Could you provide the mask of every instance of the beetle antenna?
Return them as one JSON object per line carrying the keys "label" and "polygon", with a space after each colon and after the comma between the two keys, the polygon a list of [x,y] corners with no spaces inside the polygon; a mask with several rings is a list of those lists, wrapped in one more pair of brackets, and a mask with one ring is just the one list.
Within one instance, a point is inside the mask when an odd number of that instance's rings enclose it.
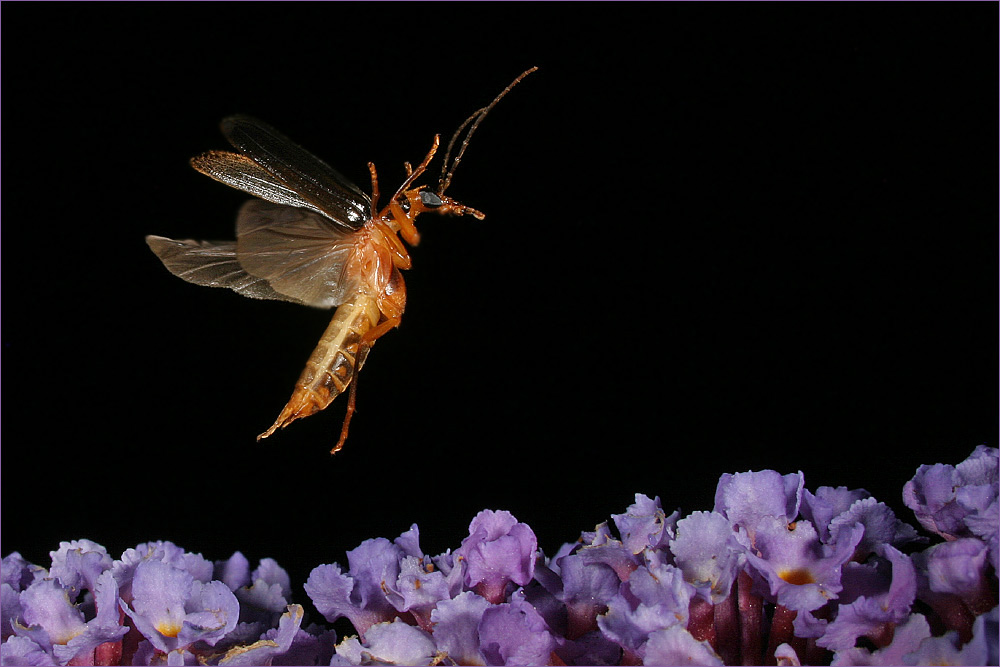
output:
{"label": "beetle antenna", "polygon": [[[539,68],[533,67],[518,75],[489,105],[476,111],[460,125],[449,142],[446,150],[438,185],[437,194],[442,195],[448,187],[469,143],[471,137],[489,111],[515,86],[525,77]],[[454,145],[467,126],[469,128],[449,169],[449,159]]]}

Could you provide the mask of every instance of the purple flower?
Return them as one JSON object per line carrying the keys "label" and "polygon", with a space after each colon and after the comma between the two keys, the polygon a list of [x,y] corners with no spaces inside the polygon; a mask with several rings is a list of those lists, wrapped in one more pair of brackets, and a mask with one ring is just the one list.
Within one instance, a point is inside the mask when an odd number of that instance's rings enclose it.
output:
{"label": "purple flower", "polygon": [[0,582],[11,586],[14,591],[19,593],[36,580],[47,576],[44,568],[29,563],[17,552],[13,552],[0,561]]}
{"label": "purple flower", "polygon": [[[891,546],[885,546],[883,550],[886,560],[880,560],[870,566],[849,563],[844,572],[844,589],[837,612],[836,619],[827,626],[824,635],[816,641],[818,645],[834,650],[844,650],[855,646],[856,640],[863,635],[877,640],[881,634],[907,619],[917,591],[916,575],[914,567],[909,558]],[[884,571],[891,568],[889,574]]]}
{"label": "purple flower", "polygon": [[13,633],[12,625],[17,619],[21,617],[23,612],[20,606],[19,597],[19,593],[9,584],[3,582],[0,586],[0,627],[2,627],[2,635],[0,635],[0,641],[5,640]]}
{"label": "purple flower", "polygon": [[612,536],[606,522],[598,525],[594,532],[584,532],[581,537],[583,545],[577,553],[587,564],[600,563],[611,567],[617,575],[620,581],[626,581],[632,572],[640,566],[642,559]]}
{"label": "purple flower", "polygon": [[320,565],[312,571],[304,588],[320,613],[331,623],[341,617],[347,617],[363,639],[368,628],[378,623],[390,621],[399,614],[386,597],[383,586],[396,582],[400,572],[400,561],[403,556],[402,549],[385,538],[378,538],[364,541],[359,547],[347,553],[349,569],[345,575],[338,564]]}
{"label": "purple flower", "polygon": [[967,517],[966,522],[973,534],[980,536],[989,547],[989,561],[995,572],[1000,570],[1000,505],[995,499],[986,511],[974,519]]}
{"label": "purple flower", "polygon": [[519,523],[509,512],[484,510],[477,515],[470,524],[469,535],[455,553],[455,559],[466,563],[465,585],[472,588],[490,602],[497,603],[503,600],[509,592],[508,585],[524,586],[532,579],[537,551],[537,539],[527,524]]}
{"label": "purple flower", "polygon": [[789,643],[782,643],[776,647],[774,654],[777,667],[799,667],[801,663],[795,650]]}
{"label": "purple flower", "polygon": [[417,524],[412,524],[410,528],[394,540],[394,544],[400,548],[405,555],[423,559],[424,555],[419,545],[419,530]]}
{"label": "purple flower", "polygon": [[304,614],[303,608],[299,605],[289,605],[287,612],[280,617],[277,628],[267,631],[260,640],[245,646],[239,646],[229,649],[219,661],[219,665],[233,666],[242,665],[263,665],[270,664],[275,658],[288,652],[299,630]]}
{"label": "purple flower", "polygon": [[[903,496],[905,504],[914,511],[919,522],[928,530],[949,539],[976,534],[984,537],[984,531],[994,533],[997,520],[994,512],[998,491],[998,462],[1000,454],[996,448],[980,446],[964,461],[956,466],[941,464],[919,466],[915,476],[904,487]],[[979,532],[973,533],[970,526],[975,526]]]}
{"label": "purple flower", "polygon": [[52,657],[33,641],[26,637],[12,636],[0,646],[0,664],[7,665],[56,665]]}
{"label": "purple flower", "polygon": [[922,641],[918,649],[904,656],[902,665],[962,665],[975,666],[996,664],[988,662],[989,656],[988,639],[980,634],[964,645],[960,642],[958,632],[950,631],[941,636],[928,637]]}
{"label": "purple flower", "polygon": [[392,542],[384,538],[368,540],[347,554],[349,570],[343,574],[339,565],[321,565],[313,570],[304,589],[327,620],[332,622],[341,617],[348,618],[363,639],[368,628],[378,623],[387,622],[404,613],[426,626],[430,612],[437,600],[449,598],[460,590],[462,570],[455,567],[450,553],[440,557],[436,561],[441,567],[441,572],[435,571],[431,560],[420,552],[418,527],[414,525]]}
{"label": "purple flower", "polygon": [[919,614],[912,614],[906,621],[895,628],[891,643],[887,646],[873,652],[864,647],[853,648],[837,651],[830,665],[840,667],[869,665],[878,666],[885,666],[902,665],[904,656],[918,650],[922,641],[931,636],[929,624],[924,616]]}
{"label": "purple flower", "polygon": [[[57,662],[64,664],[74,659],[85,663],[93,660],[93,652],[101,643],[118,641],[128,630],[119,623],[117,585],[110,571],[99,576],[95,582],[93,591],[96,613],[92,619],[86,621],[83,611],[70,600],[71,590],[64,587],[54,579],[46,578],[36,580],[18,595],[24,624],[15,623],[14,632],[19,636],[30,640]],[[27,645],[20,641],[22,649]]]}
{"label": "purple flower", "polygon": [[458,665],[478,665],[485,664],[485,659],[480,649],[479,627],[483,614],[492,604],[474,592],[466,591],[449,600],[442,600],[431,613],[434,639],[439,649],[448,655]]}
{"label": "purple flower", "polygon": [[870,497],[869,493],[863,489],[850,490],[845,487],[833,487],[823,486],[816,489],[815,495],[806,488],[803,492],[801,511],[803,518],[810,520],[820,536],[821,541],[825,542],[829,541],[830,522],[836,517],[848,511],[855,502]]}
{"label": "purple flower", "polygon": [[987,658],[984,664],[993,665],[1000,664],[1000,608],[995,607],[989,612],[976,618],[973,628],[973,635],[974,641],[980,638],[985,645]]}
{"label": "purple flower", "polygon": [[331,665],[366,665],[375,664],[430,665],[437,655],[436,645],[430,634],[397,618],[394,622],[384,622],[373,625],[368,629],[363,643],[355,637],[349,638],[338,644]]}
{"label": "purple flower", "polygon": [[674,554],[677,565],[683,573],[685,580],[692,584],[702,598],[712,603],[720,603],[728,596],[743,561],[744,548],[736,541],[728,519],[717,512],[694,512],[676,523],[677,537],[670,544],[670,551]]}
{"label": "purple flower", "polygon": [[266,586],[272,590],[272,597],[279,597],[283,600],[291,597],[291,580],[287,573],[274,559],[265,558],[260,560],[258,566],[251,574],[251,587]]}
{"label": "purple flower", "polygon": [[216,561],[213,575],[215,579],[224,582],[230,590],[235,591],[242,587],[250,585],[251,581],[249,565],[248,559],[240,552],[236,551],[229,559],[222,561]]}
{"label": "purple flower", "polygon": [[568,627],[566,635],[570,639],[576,639],[587,633],[597,629],[597,616],[607,610],[608,603],[619,591],[620,581],[613,569],[607,565],[597,562],[589,562],[578,554],[571,554],[558,559],[558,575],[561,580],[561,590],[554,592],[555,597],[566,606]]}
{"label": "purple flower", "polygon": [[752,551],[746,554],[747,560],[767,582],[771,596],[780,605],[796,611],[811,611],[819,608],[836,597],[841,589],[841,568],[852,556],[864,533],[863,525],[857,524],[849,530],[842,531],[838,543],[831,545],[823,545],[811,523],[805,520],[789,524],[784,519],[765,515],[756,526],[756,554]]}
{"label": "purple flower", "polygon": [[441,571],[436,570],[422,559],[415,556],[405,556],[400,564],[400,572],[394,584],[386,583],[387,600],[400,612],[410,612],[422,628],[430,630],[430,616],[438,602],[451,599],[453,592],[451,583]]}
{"label": "purple flower", "polygon": [[132,583],[135,571],[139,564],[146,561],[158,561],[167,563],[190,574],[194,579],[206,583],[212,580],[214,565],[199,554],[188,553],[168,540],[140,544],[133,549],[127,549],[122,555],[121,559],[113,562],[112,570],[119,585],[122,600],[129,604],[132,597]]}
{"label": "purple flower", "polygon": [[968,511],[963,520],[970,534],[980,537],[990,548],[990,561],[996,571],[998,567],[998,548],[1000,541],[1000,509],[998,509],[998,497],[1000,490],[998,479],[998,449],[980,446],[969,458],[956,467],[965,484],[955,491],[956,502]]}
{"label": "purple flower", "polygon": [[1000,452],[997,448],[979,445],[966,460],[958,464],[956,468],[964,483],[965,488],[980,486],[996,489],[1000,479]]}
{"label": "purple flower", "polygon": [[722,659],[717,655],[708,642],[696,640],[690,633],[682,627],[676,625],[652,632],[646,644],[643,665],[724,665]]}
{"label": "purple flower", "polygon": [[240,605],[240,621],[246,623],[254,622],[270,628],[286,610],[291,593],[291,583],[287,572],[272,559],[266,558],[261,560],[257,569],[250,573],[249,562],[238,550],[228,560],[215,562],[215,577],[224,583],[234,594]]}
{"label": "purple flower", "polygon": [[544,665],[551,664],[551,654],[559,644],[540,614],[530,604],[525,601],[523,591],[517,591],[511,597],[510,602],[495,604],[485,609],[479,627],[481,650],[488,664],[499,665]]}
{"label": "purple flower", "polygon": [[[69,597],[69,592],[55,580],[46,578],[35,583],[22,592],[19,597],[23,613],[23,618],[29,628],[36,628],[43,632],[32,632],[33,638],[41,639],[40,645],[47,646],[66,644],[72,639],[84,632],[86,628],[83,612],[73,605]],[[21,628],[15,628],[22,634]]]}
{"label": "purple flower", "polygon": [[[332,630],[325,630],[316,626],[311,626],[306,630],[299,628],[292,639],[291,645],[286,652],[272,656],[271,665],[288,665],[292,666],[309,665],[325,665],[329,664],[334,653],[336,642],[336,633]],[[269,630],[263,637],[279,640],[273,636],[274,630]]]}
{"label": "purple flower", "polygon": [[991,575],[987,561],[987,547],[978,538],[965,538],[935,545],[913,556],[919,576],[920,597],[935,610],[949,629],[958,630],[963,639],[968,639],[974,615],[983,613],[996,606],[997,602],[995,574]]}
{"label": "purple flower", "polygon": [[643,494],[636,494],[634,504],[629,507],[625,513],[611,516],[622,538],[623,545],[633,554],[639,554],[646,548],[661,548],[673,537],[673,532],[679,512],[675,511],[668,518],[662,508],[659,497],[652,500]]}
{"label": "purple flower", "polygon": [[899,520],[888,506],[870,497],[857,501],[846,511],[837,516],[830,522],[828,539],[823,541],[835,542],[839,541],[841,532],[853,530],[855,524],[859,523],[864,526],[864,535],[855,552],[854,559],[861,561],[880,549],[881,545],[891,545],[897,547],[925,540],[918,536],[915,528]]}
{"label": "purple flower", "polygon": [[358,635],[337,643],[334,632],[312,625],[303,628],[304,608],[291,602],[292,588],[287,572],[267,557],[254,568],[240,552],[214,564],[167,541],[141,544],[113,561],[101,545],[85,540],[61,543],[51,554],[51,570],[29,564],[15,552],[3,559],[0,586],[4,632],[0,658],[4,664],[335,664],[762,664],[861,664],[998,663],[997,556],[997,449],[979,448],[959,466],[923,466],[908,486],[908,498],[919,517],[948,540],[908,557],[898,549],[923,538],[863,490],[823,487],[814,494],[804,489],[803,476],[764,471],[722,476],[716,490],[715,511],[666,516],[658,499],[639,494],[626,512],[612,516],[621,541],[604,522],[545,559],[530,528],[505,511],[483,511],[474,518],[460,547],[432,557],[421,552],[416,524],[394,540],[369,539],[347,554],[346,572],[338,564],[316,566],[304,588],[327,620],[349,619]]}
{"label": "purple flower", "polygon": [[159,560],[144,560],[136,565],[131,583],[132,593],[131,605],[122,602],[122,607],[135,626],[155,649],[165,653],[182,652],[199,640],[213,646],[236,627],[239,614],[239,605],[234,595],[223,582],[215,581],[205,583],[195,578],[187,571],[167,562]]}
{"label": "purple flower", "polygon": [[104,547],[86,539],[69,542],[61,542],[59,550],[50,552],[52,563],[48,576],[58,579],[63,586],[70,590],[70,599],[75,599],[76,593],[82,589],[93,590],[98,577],[105,571],[111,568],[113,562]]}
{"label": "purple flower", "polygon": [[46,573],[44,569],[29,563],[23,559],[19,553],[13,552],[0,561],[0,625],[2,625],[2,635],[0,639],[6,640],[13,632],[12,623],[21,617],[22,611],[19,600],[19,594],[36,580],[45,577]]}
{"label": "purple flower", "polygon": [[942,543],[930,547],[918,555],[919,562],[926,573],[930,590],[939,593],[950,593],[958,595],[982,595],[988,586],[986,567],[987,546],[976,538],[965,538],[954,541]]}
{"label": "purple flower", "polygon": [[687,624],[690,601],[695,592],[694,587],[684,581],[683,572],[672,565],[652,561],[634,571],[627,582],[622,583],[618,594],[608,602],[608,612],[598,617],[598,626],[605,635],[631,654],[641,657],[644,645],[652,632],[676,625],[683,627]]}
{"label": "purple flower", "polygon": [[733,525],[741,528],[747,532],[752,543],[755,529],[762,517],[778,517],[790,522],[797,517],[803,493],[804,478],[802,473],[783,475],[771,470],[732,474],[723,474],[717,486],[714,511],[723,514]]}

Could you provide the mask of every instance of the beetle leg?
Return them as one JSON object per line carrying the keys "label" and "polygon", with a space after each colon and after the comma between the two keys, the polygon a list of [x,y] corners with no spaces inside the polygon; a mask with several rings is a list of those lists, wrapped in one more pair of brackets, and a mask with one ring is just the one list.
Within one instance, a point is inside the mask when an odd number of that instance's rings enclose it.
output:
{"label": "beetle leg", "polygon": [[408,252],[400,239],[384,221],[378,219],[373,223],[373,228],[379,236],[379,240],[383,242],[388,248],[392,256],[393,264],[397,267],[403,269],[409,269],[412,265],[411,259]]}
{"label": "beetle leg", "polygon": [[396,196],[408,189],[412,184],[426,169],[436,153],[440,142],[440,135],[435,135],[432,146],[423,160],[412,172],[408,173],[408,177],[397,191]]}
{"label": "beetle leg", "polygon": [[346,412],[340,436],[334,448],[330,452],[331,456],[336,453],[343,447],[348,435],[349,424],[356,409],[356,395],[359,372],[373,343],[383,335],[400,324],[401,317],[397,316],[388,319],[363,334],[358,344],[357,362],[354,366],[352,375]]}
{"label": "beetle leg", "polygon": [[389,205],[390,214],[400,227],[400,234],[411,246],[415,246],[419,244],[420,237],[413,220],[417,213],[411,210],[410,214],[404,212],[395,199]]}
{"label": "beetle leg", "polygon": [[407,178],[394,194],[391,199],[390,203],[398,198],[400,194],[404,193],[420,175],[424,172],[437,151],[440,141],[440,135],[435,135],[432,146],[422,162],[412,171],[407,163]]}
{"label": "beetle leg", "polygon": [[376,168],[373,162],[369,162],[368,165],[371,177],[372,189],[371,205],[372,213],[372,217],[375,218],[377,214],[377,205],[379,194]]}

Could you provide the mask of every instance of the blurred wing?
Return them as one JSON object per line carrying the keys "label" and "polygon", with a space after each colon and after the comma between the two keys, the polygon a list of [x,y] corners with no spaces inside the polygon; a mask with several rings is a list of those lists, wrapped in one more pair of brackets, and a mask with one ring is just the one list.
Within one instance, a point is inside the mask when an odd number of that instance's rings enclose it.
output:
{"label": "blurred wing", "polygon": [[320,211],[337,225],[346,231],[357,230],[371,219],[371,201],[368,195],[327,164],[298,145],[270,126],[252,117],[239,115],[223,119],[222,130],[228,141],[299,197],[310,204],[309,208]]}
{"label": "blurred wing", "polygon": [[282,206],[260,200],[251,200],[241,207],[237,220],[236,256],[242,269],[253,276],[264,280],[275,290],[289,299],[317,307],[329,307],[340,305],[350,295],[359,291],[360,272],[350,270],[358,239],[354,233],[346,233],[324,216],[306,209]]}
{"label": "blurred wing", "polygon": [[244,155],[225,151],[210,151],[191,159],[191,164],[197,171],[225,184],[255,196],[281,205],[302,207],[319,212],[317,208],[282,183],[250,158]]}
{"label": "blurred wing", "polygon": [[173,274],[189,282],[205,286],[229,288],[249,298],[280,300],[302,303],[301,301],[275,291],[266,280],[247,273],[238,263],[236,242],[199,242],[191,240],[179,241],[153,235],[145,237],[147,244]]}

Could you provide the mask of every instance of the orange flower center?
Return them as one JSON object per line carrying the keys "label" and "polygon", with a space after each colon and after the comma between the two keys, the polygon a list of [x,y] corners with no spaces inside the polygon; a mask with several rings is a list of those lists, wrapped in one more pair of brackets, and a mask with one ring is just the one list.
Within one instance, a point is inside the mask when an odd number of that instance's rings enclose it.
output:
{"label": "orange flower center", "polygon": [[158,631],[165,636],[170,637],[176,637],[179,633],[182,625],[171,621],[165,621],[155,625],[155,626]]}
{"label": "orange flower center", "polygon": [[780,578],[790,584],[795,585],[801,585],[815,583],[815,580],[812,575],[808,570],[799,568],[801,569],[792,569],[782,570],[778,572]]}

